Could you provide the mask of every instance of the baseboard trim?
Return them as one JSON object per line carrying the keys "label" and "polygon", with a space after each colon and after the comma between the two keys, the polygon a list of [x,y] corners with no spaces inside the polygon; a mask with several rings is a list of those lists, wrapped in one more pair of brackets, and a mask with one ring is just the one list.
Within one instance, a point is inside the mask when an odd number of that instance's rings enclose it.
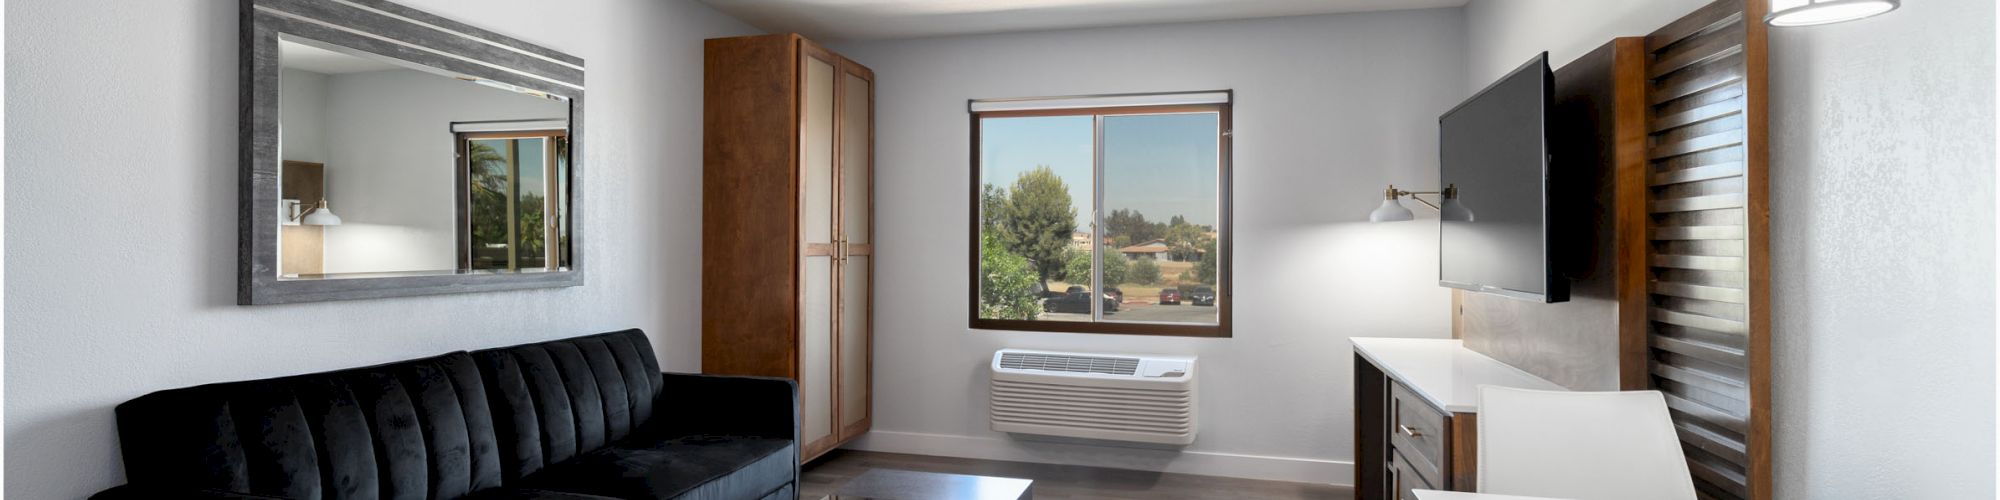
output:
{"label": "baseboard trim", "polygon": [[1041,441],[1008,437],[998,438],[874,430],[859,437],[841,448],[869,451],[992,460],[1060,464],[1266,480],[1349,485],[1353,484],[1353,463],[1321,459],[1238,454],[1203,451],[1185,451]]}

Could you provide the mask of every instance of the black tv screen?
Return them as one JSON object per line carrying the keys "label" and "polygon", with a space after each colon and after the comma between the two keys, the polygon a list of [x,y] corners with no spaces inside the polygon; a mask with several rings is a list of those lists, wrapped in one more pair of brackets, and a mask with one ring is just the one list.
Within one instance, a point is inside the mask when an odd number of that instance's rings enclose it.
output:
{"label": "black tv screen", "polygon": [[1440,284],[1449,287],[1545,302],[1567,301],[1568,285],[1554,265],[1550,199],[1548,122],[1553,92],[1553,76],[1547,62],[1547,53],[1542,53],[1440,117],[1440,182],[1446,186],[1440,237]]}

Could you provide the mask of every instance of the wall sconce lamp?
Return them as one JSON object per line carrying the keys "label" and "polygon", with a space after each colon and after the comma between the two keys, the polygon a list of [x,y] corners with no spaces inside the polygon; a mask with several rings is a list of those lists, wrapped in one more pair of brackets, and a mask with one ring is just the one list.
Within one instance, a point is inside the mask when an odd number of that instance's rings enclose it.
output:
{"label": "wall sconce lamp", "polygon": [[[294,215],[290,218],[290,222],[298,224],[317,226],[336,226],[341,224],[342,220],[329,209],[326,200],[322,197],[315,206],[302,213]],[[297,204],[293,204],[293,210],[296,211]]]}
{"label": "wall sconce lamp", "polygon": [[[1441,191],[1402,191],[1391,185],[1386,189],[1384,202],[1369,214],[1369,222],[1390,222],[1414,220],[1414,213],[1399,200],[1406,196],[1440,213],[1440,219],[1450,221],[1472,222],[1475,215],[1458,200],[1458,190],[1453,184]],[[1440,201],[1437,205],[1419,197],[1419,195],[1431,195],[1440,197]]]}
{"label": "wall sconce lamp", "polygon": [[1809,26],[1838,23],[1866,18],[1893,11],[1900,6],[1900,0],[1770,0],[1770,12],[1763,20],[1768,24],[1775,27]]}

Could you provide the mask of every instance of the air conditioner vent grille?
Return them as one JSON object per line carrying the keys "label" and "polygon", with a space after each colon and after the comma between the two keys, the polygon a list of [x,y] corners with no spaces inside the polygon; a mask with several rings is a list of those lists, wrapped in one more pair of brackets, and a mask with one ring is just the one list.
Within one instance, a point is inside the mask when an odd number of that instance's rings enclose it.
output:
{"label": "air conditioner vent grille", "polygon": [[1017,369],[1081,373],[1095,373],[1130,376],[1136,373],[1139,362],[1138,358],[1008,352],[1002,354],[1001,367],[1008,369]]}

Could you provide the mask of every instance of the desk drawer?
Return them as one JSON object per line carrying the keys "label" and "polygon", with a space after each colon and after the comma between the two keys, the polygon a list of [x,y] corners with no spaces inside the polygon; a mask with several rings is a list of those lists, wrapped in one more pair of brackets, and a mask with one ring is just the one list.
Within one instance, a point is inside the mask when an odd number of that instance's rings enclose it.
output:
{"label": "desk drawer", "polygon": [[1435,483],[1442,483],[1441,466],[1445,464],[1445,431],[1448,426],[1447,415],[1435,409],[1399,383],[1392,382],[1390,393],[1389,426],[1391,447],[1402,452],[1414,468],[1426,474],[1426,478]]}
{"label": "desk drawer", "polygon": [[1417,489],[1439,489],[1431,480],[1412,467],[1411,461],[1403,457],[1401,453],[1391,451],[1389,461],[1389,480],[1391,487],[1391,500],[1417,500],[1412,490]]}

